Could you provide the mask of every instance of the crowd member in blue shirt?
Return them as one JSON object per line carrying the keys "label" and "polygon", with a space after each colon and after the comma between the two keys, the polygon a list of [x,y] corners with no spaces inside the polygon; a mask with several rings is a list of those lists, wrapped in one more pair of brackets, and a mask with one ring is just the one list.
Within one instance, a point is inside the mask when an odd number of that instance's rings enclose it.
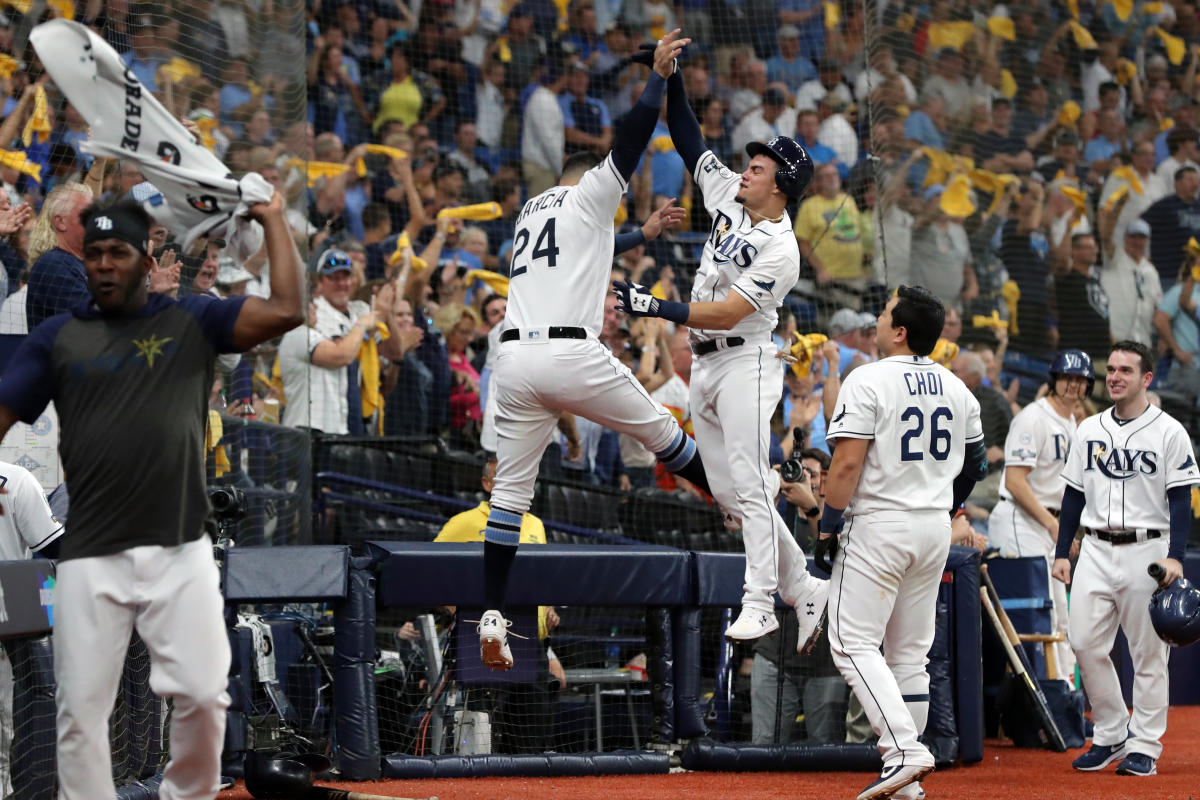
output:
{"label": "crowd member in blue shirt", "polygon": [[1197,199],[1197,191],[1200,187],[1200,174],[1194,166],[1186,165],[1176,170],[1174,184],[1175,191],[1153,204],[1141,216],[1151,227],[1150,248],[1150,260],[1158,270],[1164,291],[1168,290],[1177,280],[1177,273],[1185,257],[1185,246],[1190,238],[1195,237],[1200,241],[1200,203]]}
{"label": "crowd member in blue shirt", "polygon": [[587,65],[581,62],[576,62],[570,67],[565,90],[558,99],[562,111],[565,139],[565,151],[568,155],[576,152],[587,151],[605,153],[611,148],[613,134],[612,122],[608,109],[601,100],[588,96],[589,75]]}
{"label": "crowd member in blue shirt", "polygon": [[784,25],[779,29],[778,36],[779,52],[767,60],[768,81],[772,83],[779,82],[784,83],[793,95],[803,83],[819,78],[812,60],[801,53],[801,39],[799,29],[793,25]]}

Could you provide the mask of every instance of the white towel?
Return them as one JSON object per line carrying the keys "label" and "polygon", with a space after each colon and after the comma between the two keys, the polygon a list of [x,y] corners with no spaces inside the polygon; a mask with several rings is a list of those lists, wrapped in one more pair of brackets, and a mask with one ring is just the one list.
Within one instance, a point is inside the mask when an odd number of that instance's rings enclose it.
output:
{"label": "white towel", "polygon": [[143,175],[164,195],[169,213],[154,216],[184,240],[183,249],[187,252],[200,236],[222,237],[227,241],[227,253],[242,263],[262,247],[262,227],[245,216],[250,204],[270,201],[274,188],[256,172],[236,180],[225,165],[193,137],[137,79],[110,45],[83,25],[62,18],[35,26],[29,39],[56,85],[91,126],[90,138],[81,146],[85,153],[137,162]]}

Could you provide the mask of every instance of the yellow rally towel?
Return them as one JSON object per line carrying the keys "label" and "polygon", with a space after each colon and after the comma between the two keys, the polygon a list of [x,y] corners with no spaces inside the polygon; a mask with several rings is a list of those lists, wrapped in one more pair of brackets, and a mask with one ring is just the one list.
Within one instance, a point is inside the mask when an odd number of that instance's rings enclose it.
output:
{"label": "yellow rally towel", "polygon": [[487,202],[475,204],[444,208],[438,212],[437,218],[453,218],[475,220],[490,220],[499,218],[502,214],[502,210],[498,202]]}
{"label": "yellow rally towel", "polygon": [[1192,513],[1195,518],[1200,518],[1200,487],[1193,486],[1190,492]]}
{"label": "yellow rally towel", "polygon": [[1067,0],[1067,4],[1068,10],[1072,19],[1077,20],[1079,19],[1080,13],[1078,7],[1078,0]]}
{"label": "yellow rally towel", "polygon": [[402,159],[407,157],[408,153],[402,149],[380,144],[366,144],[366,150],[369,154],[378,155],[384,155],[394,159]]}
{"label": "yellow rally towel", "polygon": [[36,142],[42,142],[47,140],[51,131],[50,117],[46,92],[44,86],[38,85],[35,91],[34,108],[30,118],[26,123],[22,136],[22,143],[27,147]]}
{"label": "yellow rally towel", "polygon": [[1195,237],[1191,237],[1184,248],[1187,253],[1195,257],[1200,257],[1200,244]]}
{"label": "yellow rally towel", "polygon": [[223,438],[223,424],[218,410],[209,409],[206,430],[206,451],[214,451],[215,477],[219,478],[231,471],[231,465],[225,446],[218,446],[218,442]]}
{"label": "yellow rally towel", "polygon": [[1159,132],[1167,131],[1174,127],[1174,119],[1169,117],[1165,117],[1160,120],[1159,127]]}
{"label": "yellow rally towel", "polygon": [[364,158],[360,158],[356,159],[354,167],[358,177],[365,177],[367,174],[367,169]]}
{"label": "yellow rally towel", "polygon": [[75,16],[74,0],[47,0],[47,4],[54,12],[57,17],[69,20],[74,20]]}
{"label": "yellow rally towel", "polygon": [[1000,90],[1004,96],[1010,100],[1014,99],[1018,89],[1017,83],[1011,71],[1007,69],[1003,69],[1001,73],[1001,85]]}
{"label": "yellow rally towel", "polygon": [[1167,52],[1167,57],[1171,64],[1177,66],[1181,64],[1188,48],[1182,39],[1167,33],[1161,28],[1155,26],[1152,30],[1158,35],[1164,46]]}
{"label": "yellow rally towel", "polygon": [[6,166],[15,169],[24,174],[28,175],[41,184],[41,174],[40,176],[41,165],[34,162],[29,161],[24,151],[10,151],[0,150],[0,165]]}
{"label": "yellow rally towel", "polygon": [[272,365],[270,384],[277,392],[281,407],[286,407],[286,398],[284,393],[280,362],[277,354]]}
{"label": "yellow rally towel", "polygon": [[1127,196],[1130,191],[1130,187],[1127,185],[1114,190],[1108,198],[1105,204],[1105,210],[1110,211],[1122,198]]}
{"label": "yellow rally towel", "polygon": [[1009,184],[1019,182],[1018,178],[1011,174],[999,174],[986,170],[975,168],[969,174],[970,184],[977,190],[994,195],[988,210],[989,214],[993,213],[998,206],[1003,197],[1004,191]]}
{"label": "yellow rally towel", "polygon": [[20,65],[18,61],[10,55],[4,53],[0,53],[0,78],[9,78],[19,69]]}
{"label": "yellow rally towel", "polygon": [[929,355],[930,359],[948,369],[950,369],[953,358],[956,357],[960,349],[958,344],[949,341],[943,338],[939,338],[933,350]]}
{"label": "yellow rally towel", "polygon": [[1137,68],[1135,64],[1128,59],[1122,58],[1118,60],[1117,67],[1116,80],[1119,85],[1127,85],[1137,74]]}
{"label": "yellow rally towel", "polygon": [[975,212],[975,207],[970,198],[970,183],[966,174],[960,172],[954,176],[941,195],[939,201],[939,207],[945,213],[958,218],[965,218],[970,216]]}
{"label": "yellow rally towel", "polygon": [[960,50],[976,31],[973,22],[959,21],[961,22],[949,22],[931,23],[928,27],[928,44],[934,50],[949,47],[956,50]]}
{"label": "yellow rally towel", "polygon": [[1010,333],[1014,336],[1020,335],[1017,322],[1018,318],[1017,312],[1020,295],[1020,288],[1014,280],[1007,280],[1002,287],[1001,292],[1009,311],[1009,327]]}
{"label": "yellow rally towel", "polygon": [[995,330],[1003,329],[1007,330],[1009,326],[1008,321],[1002,319],[997,311],[993,309],[990,316],[978,315],[973,315],[973,327],[979,328],[986,327]]}
{"label": "yellow rally towel", "polygon": [[675,147],[673,141],[669,135],[663,135],[652,138],[649,144],[649,149],[652,154],[656,154],[675,151]]}
{"label": "yellow rally towel", "polygon": [[974,161],[968,157],[951,155],[946,152],[923,146],[920,151],[929,159],[930,164],[923,183],[923,188],[939,184],[944,184],[950,175],[956,172],[964,170],[969,171],[974,168]]}
{"label": "yellow rally towel", "polygon": [[292,158],[287,160],[287,166],[305,170],[308,186],[313,187],[319,180],[340,175],[350,171],[351,167],[345,164],[333,162],[313,161],[297,158]]}
{"label": "yellow rally towel", "polygon": [[[362,413],[364,418],[369,418],[378,410],[377,433],[383,435],[383,401],[380,382],[380,367],[377,342],[374,336],[369,336],[363,341],[358,354],[358,360],[360,365]],[[387,339],[390,335],[386,325],[379,321],[376,329],[380,335],[380,340]]]}
{"label": "yellow rally towel", "polygon": [[464,283],[469,286],[472,281],[477,280],[485,284],[497,294],[507,297],[509,289],[509,278],[490,270],[482,269],[474,269],[468,271],[464,277]]}
{"label": "yellow rally towel", "polygon": [[4,0],[2,4],[3,6],[10,7],[21,13],[23,15],[30,12],[32,5],[32,0]]}
{"label": "yellow rally towel", "polygon": [[824,2],[824,23],[827,30],[833,30],[837,28],[841,20],[841,12],[839,4],[835,2]]}
{"label": "yellow rally towel", "polygon": [[159,71],[165,75],[169,82],[176,83],[188,78],[200,77],[202,73],[199,67],[187,59],[177,56],[159,68]]}
{"label": "yellow rally towel", "polygon": [[1123,22],[1127,20],[1132,12],[1134,4],[1134,0],[1111,0],[1113,8],[1118,18]]}
{"label": "yellow rally towel", "polygon": [[814,353],[828,340],[827,336],[819,333],[805,334],[794,332],[795,342],[789,349],[789,354],[793,360],[789,367],[798,378],[807,378],[811,371]]}
{"label": "yellow rally towel", "polygon": [[1098,45],[1093,36],[1088,29],[1076,21],[1071,21],[1071,28],[1074,40],[1078,48],[1082,50],[1097,49]]}
{"label": "yellow rally towel", "polygon": [[1144,195],[1144,188],[1136,171],[1131,166],[1125,165],[1112,170],[1111,176],[1123,179],[1127,182],[1134,192],[1140,195]]}
{"label": "yellow rally towel", "polygon": [[1160,2],[1148,2],[1142,5],[1142,12],[1145,14],[1161,14],[1163,11],[1163,4]]}
{"label": "yellow rally towel", "polygon": [[991,34],[1008,41],[1016,41],[1015,27],[1011,18],[1003,16],[993,16],[987,19],[987,28]]}
{"label": "yellow rally towel", "polygon": [[[401,262],[405,250],[412,250],[411,242],[407,232],[402,232],[397,239],[396,247],[392,254],[388,257],[388,265],[393,266]],[[427,261],[417,256],[414,251],[410,256],[410,262],[414,272],[419,272],[428,267]]]}
{"label": "yellow rally towel", "polygon": [[1063,195],[1070,199],[1077,209],[1082,211],[1086,211],[1087,199],[1085,193],[1078,189],[1069,185],[1063,185],[1059,187]]}
{"label": "yellow rally towel", "polygon": [[1060,109],[1057,119],[1060,124],[1067,127],[1073,127],[1080,117],[1082,112],[1080,107],[1075,101],[1067,101]]}
{"label": "yellow rally towel", "polygon": [[502,63],[511,63],[513,58],[511,49],[507,37],[502,36],[497,41],[498,47],[497,52],[497,56]]}
{"label": "yellow rally towel", "polygon": [[218,123],[217,119],[210,114],[207,110],[200,112],[195,112],[199,114],[193,120],[201,132],[201,144],[210,151],[214,150],[216,143],[216,138],[213,132],[216,130]]}

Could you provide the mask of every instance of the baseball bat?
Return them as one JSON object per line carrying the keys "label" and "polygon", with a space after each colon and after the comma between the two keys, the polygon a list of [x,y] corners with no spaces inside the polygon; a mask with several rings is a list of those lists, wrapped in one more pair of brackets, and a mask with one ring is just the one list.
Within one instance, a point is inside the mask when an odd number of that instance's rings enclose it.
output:
{"label": "baseball bat", "polygon": [[503,213],[500,205],[496,201],[441,209],[436,216],[440,219],[446,217],[475,220],[489,220],[499,218]]}
{"label": "baseball bat", "polygon": [[986,607],[995,624],[1015,674],[1024,683],[1052,749],[1058,752],[1066,752],[1066,744],[1049,708],[1047,699],[1034,677],[1017,633],[1001,604],[999,596],[987,570],[986,565],[981,565],[981,576],[985,586],[980,589],[987,598]]}
{"label": "baseball bat", "polygon": [[1157,562],[1153,562],[1148,565],[1147,570],[1149,576],[1153,578],[1161,589],[1164,585],[1164,579],[1166,575],[1165,569]]}
{"label": "baseball bat", "polygon": [[338,789],[331,787],[313,786],[305,796],[305,800],[438,800],[437,795],[429,798],[409,798],[371,794]]}

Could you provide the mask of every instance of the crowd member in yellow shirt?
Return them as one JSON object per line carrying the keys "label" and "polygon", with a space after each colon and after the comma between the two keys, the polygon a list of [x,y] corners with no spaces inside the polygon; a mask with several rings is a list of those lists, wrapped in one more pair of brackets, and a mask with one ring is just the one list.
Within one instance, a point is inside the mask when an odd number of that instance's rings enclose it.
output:
{"label": "crowd member in yellow shirt", "polygon": [[[814,270],[818,283],[824,285],[836,280],[857,290],[865,288],[863,229],[859,210],[854,200],[842,191],[840,176],[834,163],[817,166],[813,183],[817,192],[805,199],[798,210],[794,230],[801,253]],[[844,303],[860,309],[861,298],[851,295],[855,299]]]}

